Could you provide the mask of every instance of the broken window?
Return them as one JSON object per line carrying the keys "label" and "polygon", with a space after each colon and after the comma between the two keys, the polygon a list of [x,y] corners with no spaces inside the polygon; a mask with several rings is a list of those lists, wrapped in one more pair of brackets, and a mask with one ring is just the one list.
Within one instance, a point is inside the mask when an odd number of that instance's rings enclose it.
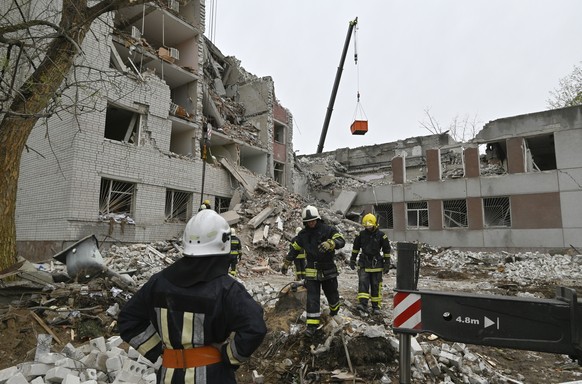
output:
{"label": "broken window", "polygon": [[280,185],[284,185],[284,163],[274,162],[274,180],[280,184]]}
{"label": "broken window", "polygon": [[511,225],[510,202],[508,197],[497,197],[493,198],[483,198],[484,220],[484,227],[510,227]]}
{"label": "broken window", "polygon": [[99,213],[101,215],[105,215],[113,213],[119,214],[123,213],[127,214],[131,214],[133,209],[133,200],[135,189],[135,184],[103,178],[101,179]]}
{"label": "broken window", "polygon": [[427,202],[408,202],[407,205],[407,228],[428,228],[428,206]]}
{"label": "broken window", "polygon": [[191,209],[192,193],[168,189],[166,192],[166,200],[165,213],[166,221],[181,222],[186,222],[190,216]]}
{"label": "broken window", "polygon": [[538,171],[553,170],[557,169],[556,156],[555,152],[554,137],[553,133],[548,135],[541,135],[525,138],[527,146],[527,171],[537,170]]}
{"label": "broken window", "polygon": [[117,141],[120,141],[137,145],[139,142],[140,129],[142,117],[139,113],[116,106],[112,104],[108,104],[106,112],[105,133],[105,138]]}
{"label": "broken window", "polygon": [[274,141],[281,144],[285,144],[285,127],[282,125],[275,122],[274,129]]}
{"label": "broken window", "polygon": [[218,197],[218,195],[215,199],[215,208],[216,212],[221,213],[228,211],[229,209],[230,204],[231,200],[230,198],[222,197]]}
{"label": "broken window", "polygon": [[467,215],[467,207],[466,200],[444,200],[443,203],[443,210],[444,226],[447,228],[463,228],[468,226]]}
{"label": "broken window", "polygon": [[390,229],[394,229],[394,222],[393,215],[392,204],[378,204],[374,207],[377,218],[377,222],[380,228]]}

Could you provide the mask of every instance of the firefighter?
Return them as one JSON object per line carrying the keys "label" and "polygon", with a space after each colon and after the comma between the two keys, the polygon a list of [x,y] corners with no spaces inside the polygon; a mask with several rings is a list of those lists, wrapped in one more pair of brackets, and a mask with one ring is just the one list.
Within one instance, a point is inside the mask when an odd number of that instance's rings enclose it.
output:
{"label": "firefighter", "polygon": [[231,246],[230,257],[231,261],[230,262],[229,273],[231,276],[236,277],[238,273],[237,270],[237,263],[241,260],[242,256],[242,245],[240,239],[236,236],[236,232],[234,228],[231,228]]}
{"label": "firefighter", "polygon": [[199,209],[199,211],[201,211],[205,209],[211,209],[210,201],[207,199],[205,199],[201,205]]}
{"label": "firefighter", "polygon": [[213,210],[205,209],[190,219],[183,234],[183,257],[168,267],[152,276],[133,296],[122,309],[118,317],[119,332],[122,339],[154,363],[162,355],[162,364],[157,373],[157,383],[190,384],[236,383],[235,371],[240,364],[249,359],[251,355],[261,344],[267,331],[262,308],[249,294],[241,283],[229,276],[227,272],[230,262],[230,228],[226,220]]}
{"label": "firefighter", "polygon": [[[293,260],[295,268],[295,281],[301,281],[305,279],[306,257],[305,251],[301,250],[297,257]],[[304,228],[300,227],[296,227],[295,237],[291,241],[290,247],[295,242],[298,234]]]}
{"label": "firefighter", "polygon": [[329,304],[330,316],[335,316],[338,312],[341,304],[338,289],[338,282],[337,277],[339,273],[334,261],[335,250],[342,248],[345,244],[344,237],[335,227],[325,224],[322,220],[316,207],[309,205],[302,210],[302,219],[305,226],[297,235],[285,259],[281,272],[286,275],[289,265],[304,251],[306,255],[305,286],[307,290],[307,297],[306,310],[307,314],[305,334],[309,337],[314,336],[320,324],[321,313],[320,308],[320,291],[323,290]]}
{"label": "firefighter", "polygon": [[359,302],[357,309],[363,312],[368,312],[368,302],[370,299],[372,306],[372,315],[380,314],[380,310],[382,298],[382,273],[388,273],[391,264],[390,257],[391,246],[388,238],[386,234],[378,229],[376,217],[373,214],[369,213],[363,217],[362,222],[365,229],[359,232],[355,237],[350,261],[350,267],[353,271],[356,267],[356,261],[358,258],[358,275],[359,281],[357,298]]}

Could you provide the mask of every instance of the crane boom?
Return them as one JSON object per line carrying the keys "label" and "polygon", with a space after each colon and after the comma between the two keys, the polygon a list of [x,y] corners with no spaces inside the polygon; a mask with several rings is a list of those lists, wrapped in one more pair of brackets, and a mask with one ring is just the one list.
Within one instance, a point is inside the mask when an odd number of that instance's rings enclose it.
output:
{"label": "crane boom", "polygon": [[358,20],[357,16],[355,19],[349,22],[349,26],[341,57],[339,65],[337,71],[325,118],[319,142],[317,149],[317,154],[322,152],[333,109],[337,92],[341,78],[343,68],[353,29],[357,24]]}

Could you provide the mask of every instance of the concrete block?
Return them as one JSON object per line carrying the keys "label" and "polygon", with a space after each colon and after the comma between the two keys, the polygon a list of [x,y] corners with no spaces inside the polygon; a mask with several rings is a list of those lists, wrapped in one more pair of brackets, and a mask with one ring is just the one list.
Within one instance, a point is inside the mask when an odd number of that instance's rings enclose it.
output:
{"label": "concrete block", "polygon": [[6,384],[29,384],[28,380],[27,380],[23,374],[19,372],[11,377],[6,381]]}
{"label": "concrete block", "polygon": [[120,371],[123,366],[122,356],[115,356],[111,357],[106,360],[106,364],[107,372],[116,371]]}
{"label": "concrete block", "polygon": [[416,338],[413,337],[410,339],[411,343],[411,352],[412,356],[420,355],[423,354],[423,350],[422,348],[416,339]]}
{"label": "concrete block", "polygon": [[139,376],[143,376],[147,373],[148,369],[148,366],[126,358],[123,364],[122,371],[133,373],[134,373]]}
{"label": "concrete block", "polygon": [[50,369],[46,373],[45,377],[45,381],[50,382],[62,382],[68,374],[75,374],[74,372],[67,368],[61,367],[54,367]]}
{"label": "concrete block", "polygon": [[99,338],[91,339],[89,343],[93,348],[94,349],[96,349],[101,352],[105,352],[107,351],[106,344],[104,337],[97,337]]}
{"label": "concrete block", "polygon": [[78,376],[71,374],[69,374],[63,379],[62,384],[80,384],[80,380]]}
{"label": "concrete block", "polygon": [[120,336],[112,336],[108,338],[106,342],[106,347],[108,351],[115,347],[119,347],[123,342],[123,341]]}
{"label": "concrete block", "polygon": [[141,364],[145,365],[151,368],[153,368],[156,366],[151,361],[140,354],[137,359],[133,359],[136,361]]}
{"label": "concrete block", "polygon": [[95,380],[89,380],[85,381],[83,381],[79,384],[97,384],[99,383]]}
{"label": "concrete block", "polygon": [[106,354],[108,357],[121,356],[127,356],[127,353],[121,348],[117,347],[113,347],[107,351]]}
{"label": "concrete block", "polygon": [[87,368],[89,369],[86,369],[80,373],[80,378],[82,382],[91,381],[96,381],[97,377],[97,372],[96,370],[92,368]]}
{"label": "concrete block", "polygon": [[141,355],[137,350],[130,346],[129,347],[127,351],[127,356],[132,359],[135,360]]}
{"label": "concrete block", "polygon": [[15,366],[7,368],[0,370],[0,382],[4,382],[14,375],[17,374],[19,370],[17,370],[19,369]]}
{"label": "concrete block", "polygon": [[276,207],[272,207],[268,206],[268,207],[264,208],[261,212],[248,221],[247,225],[253,228],[257,228],[264,220],[272,214]]}
{"label": "concrete block", "polygon": [[260,242],[264,239],[264,232],[262,228],[256,229],[253,235],[253,241],[252,239],[253,245],[254,245]]}
{"label": "concrete block", "polygon": [[61,359],[62,359],[62,355],[59,353],[54,353],[50,352],[45,354],[44,353],[38,356],[38,360],[35,355],[35,361],[40,363],[49,364],[55,364],[55,362]]}
{"label": "concrete block", "polygon": [[39,376],[40,377],[37,377],[31,381],[30,380],[30,384],[46,384],[44,380],[44,378]]}
{"label": "concrete block", "polygon": [[97,358],[99,353],[97,351],[93,351],[80,360],[82,364],[86,367],[92,368],[96,368],[97,366]]}
{"label": "concrete block", "polygon": [[72,359],[67,357],[65,357],[56,361],[54,365],[66,368],[73,369],[80,369],[85,368],[84,364],[80,362],[82,361]]}
{"label": "concrete block", "polygon": [[234,225],[240,222],[241,217],[240,216],[237,212],[233,211],[227,211],[220,214],[227,222],[230,226]]}
{"label": "concrete block", "polygon": [[453,349],[461,353],[463,353],[466,349],[466,344],[462,343],[455,342],[454,344],[453,342],[452,349]]}
{"label": "concrete block", "polygon": [[78,349],[74,347],[71,343],[67,343],[60,352],[63,354],[67,357],[72,358],[70,359],[81,360],[85,355],[85,353]]}
{"label": "concrete block", "polygon": [[330,209],[334,212],[340,211],[344,216],[351,206],[357,195],[357,192],[353,191],[342,191],[335,201],[334,201]]}
{"label": "concrete block", "polygon": [[122,370],[117,373],[117,374],[113,383],[140,383],[142,380],[142,376],[135,373],[130,372],[128,371]]}
{"label": "concrete block", "polygon": [[23,375],[29,379],[29,380],[38,376],[44,376],[53,365],[31,362],[27,362],[20,365],[20,371]]}
{"label": "concrete block", "polygon": [[455,355],[451,353],[443,351],[441,351],[439,359],[439,361],[443,361],[442,362],[455,367],[459,369],[462,367],[462,357],[460,356]]}
{"label": "concrete block", "polygon": [[143,377],[143,379],[146,383],[147,384],[155,384],[157,379],[156,374],[154,373],[149,373],[149,374]]}
{"label": "concrete block", "polygon": [[52,336],[48,334],[37,334],[37,344],[36,348],[34,361],[41,362],[45,361],[41,361],[43,356],[49,354],[51,349],[52,341]]}

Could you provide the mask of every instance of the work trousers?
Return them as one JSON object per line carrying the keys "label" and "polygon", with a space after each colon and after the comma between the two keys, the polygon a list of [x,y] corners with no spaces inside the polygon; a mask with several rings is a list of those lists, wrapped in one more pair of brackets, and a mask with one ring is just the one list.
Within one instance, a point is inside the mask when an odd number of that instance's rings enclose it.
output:
{"label": "work trousers", "polygon": [[380,307],[382,298],[381,294],[382,290],[382,272],[366,272],[364,268],[360,268],[358,272],[359,281],[358,286],[358,301],[366,307],[368,303],[368,299],[370,299],[372,303],[372,307],[376,308]]}
{"label": "work trousers", "polygon": [[299,281],[305,279],[305,277],[306,271],[305,273],[306,266],[306,262],[305,258],[297,258],[294,260],[295,270],[295,280]]}
{"label": "work trousers", "polygon": [[310,279],[306,279],[307,299],[306,307],[307,317],[307,326],[318,326],[320,323],[321,312],[320,311],[320,294],[322,288],[330,307],[330,315],[333,316],[339,311],[340,303],[340,299],[338,289],[338,281],[336,277],[322,281]]}

